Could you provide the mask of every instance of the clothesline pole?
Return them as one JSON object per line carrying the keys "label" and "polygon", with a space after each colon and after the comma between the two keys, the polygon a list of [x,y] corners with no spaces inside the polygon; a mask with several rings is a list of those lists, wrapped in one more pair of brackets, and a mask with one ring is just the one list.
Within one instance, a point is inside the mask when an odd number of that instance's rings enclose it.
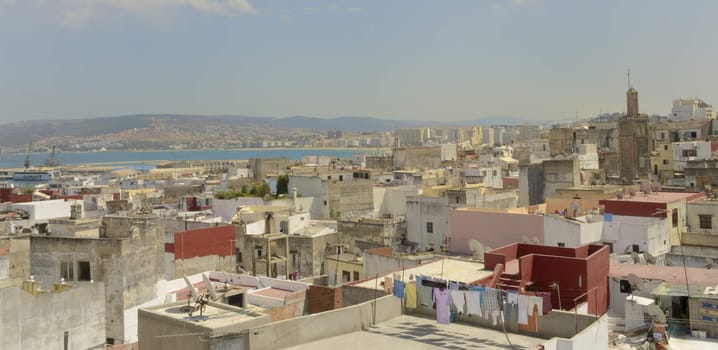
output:
{"label": "clothesline pole", "polygon": [[444,264],[445,258],[442,258],[442,262],[441,269],[440,279],[443,280],[443,278]]}
{"label": "clothesline pole", "polygon": [[404,278],[404,274],[405,268],[402,261],[402,270],[401,283],[403,283],[405,288],[403,297],[401,299],[401,314],[403,315],[405,314],[406,294],[406,284]]}
{"label": "clothesline pole", "polygon": [[378,274],[376,274],[375,282],[375,286],[374,295],[375,293],[374,299],[372,317],[372,326],[376,325],[375,324],[376,314],[376,303],[377,299],[378,279]]}

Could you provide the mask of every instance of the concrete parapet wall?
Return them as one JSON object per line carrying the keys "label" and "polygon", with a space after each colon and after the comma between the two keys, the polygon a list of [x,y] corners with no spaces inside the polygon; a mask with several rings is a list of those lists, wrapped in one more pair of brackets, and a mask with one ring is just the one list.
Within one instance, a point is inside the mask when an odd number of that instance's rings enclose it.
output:
{"label": "concrete parapet wall", "polygon": [[375,323],[380,323],[399,316],[401,312],[401,300],[393,296],[386,296],[376,300],[376,307],[372,301],[344,308],[278,322],[255,328],[250,330],[249,339],[250,348],[254,350],[270,350],[289,347],[331,337],[363,330]]}

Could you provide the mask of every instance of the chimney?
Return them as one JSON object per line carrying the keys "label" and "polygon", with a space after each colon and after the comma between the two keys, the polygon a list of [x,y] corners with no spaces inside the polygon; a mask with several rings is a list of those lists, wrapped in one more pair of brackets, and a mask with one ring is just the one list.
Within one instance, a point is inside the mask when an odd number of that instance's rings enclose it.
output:
{"label": "chimney", "polygon": [[72,220],[76,220],[81,219],[82,215],[82,206],[76,202],[70,206],[70,219]]}
{"label": "chimney", "polygon": [[22,285],[22,289],[28,293],[29,293],[33,295],[37,295],[39,294],[39,290],[40,284],[39,282],[35,280],[33,275],[30,275],[28,279],[24,280]]}
{"label": "chimney", "polygon": [[297,194],[297,190],[298,189],[294,188],[292,190],[292,200],[293,200],[292,204],[296,210],[297,207],[298,209]]}

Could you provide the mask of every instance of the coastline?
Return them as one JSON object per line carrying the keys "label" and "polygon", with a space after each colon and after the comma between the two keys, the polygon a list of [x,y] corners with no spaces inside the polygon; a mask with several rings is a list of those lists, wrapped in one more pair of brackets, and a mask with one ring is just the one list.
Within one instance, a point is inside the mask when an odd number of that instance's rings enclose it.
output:
{"label": "coastline", "polygon": [[[289,150],[306,151],[310,150],[331,151],[346,151],[355,150],[359,153],[370,151],[391,151],[391,147],[311,147],[282,147],[260,148],[252,147],[254,148],[238,148],[204,149],[185,149],[179,150],[157,149],[133,149],[111,150],[75,151],[63,150],[57,151],[61,154],[78,154],[89,153],[93,154],[125,152],[145,153],[156,152],[163,152],[167,153],[178,152],[210,152],[233,151],[285,151]],[[3,152],[0,156],[5,155],[27,155],[27,152],[11,152],[5,153]],[[45,152],[30,152],[30,155],[44,155],[50,153],[47,151]]]}

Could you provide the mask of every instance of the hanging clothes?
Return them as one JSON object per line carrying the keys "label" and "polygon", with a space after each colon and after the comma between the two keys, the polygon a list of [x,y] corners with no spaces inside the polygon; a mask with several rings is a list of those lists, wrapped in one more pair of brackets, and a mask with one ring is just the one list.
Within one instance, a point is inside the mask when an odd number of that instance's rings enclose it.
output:
{"label": "hanging clothes", "polygon": [[481,308],[482,308],[481,303],[481,292],[475,291],[465,292],[465,297],[467,313],[469,315],[475,315],[480,316],[482,315]]}
{"label": "hanging clothes", "polygon": [[417,299],[418,303],[423,306],[427,307],[431,307],[433,303],[432,298],[432,292],[433,288],[424,285],[424,282],[427,282],[426,277],[417,275],[416,277]]}
{"label": "hanging clothes", "polygon": [[538,292],[535,294],[543,299],[542,310],[542,314],[546,314],[550,312],[552,310],[551,297],[551,292]]}
{"label": "hanging clothes", "polygon": [[450,304],[451,296],[448,289],[441,289],[437,288],[434,289],[433,300],[436,305],[436,318],[438,323],[443,324],[450,324]]}
{"label": "hanging clothes", "polygon": [[506,291],[506,303],[504,307],[504,316],[505,320],[512,321],[512,314],[516,312],[518,301],[518,291]]}
{"label": "hanging clothes", "polygon": [[406,284],[405,293],[406,298],[405,299],[406,308],[413,309],[417,308],[417,290],[416,283],[414,282],[410,282]]}
{"label": "hanging clothes", "polygon": [[394,279],[393,288],[393,295],[400,298],[401,299],[403,299],[405,295],[405,286],[403,282],[397,279]]}
{"label": "hanging clothes", "polygon": [[450,290],[450,291],[452,302],[456,308],[458,313],[460,314],[464,314],[465,296],[465,292],[460,290]]}
{"label": "hanging clothes", "polygon": [[542,316],[543,312],[543,299],[542,297],[532,296],[528,296],[528,302],[527,307],[528,315],[533,315],[534,306],[535,308],[536,306],[537,314],[538,316]]}
{"label": "hanging clothes", "polygon": [[527,325],[528,323],[528,296],[524,295],[519,295],[518,298],[518,315],[517,319],[519,324],[523,325]]}
{"label": "hanging clothes", "polygon": [[384,291],[386,295],[390,295],[392,294],[393,284],[392,278],[387,276],[387,277],[384,278]]}
{"label": "hanging clothes", "polygon": [[472,285],[471,290],[479,293],[479,302],[482,308],[483,306],[483,296],[485,288],[482,286],[473,286]]}

